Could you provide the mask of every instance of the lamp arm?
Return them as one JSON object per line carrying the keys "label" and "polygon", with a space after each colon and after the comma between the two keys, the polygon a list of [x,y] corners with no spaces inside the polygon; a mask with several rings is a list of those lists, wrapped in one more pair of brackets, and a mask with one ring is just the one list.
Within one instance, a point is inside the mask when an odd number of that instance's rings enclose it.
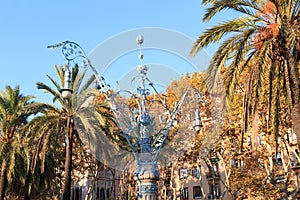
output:
{"label": "lamp arm", "polygon": [[[165,141],[165,140],[167,137],[173,124],[178,113],[179,109],[182,105],[185,98],[188,92],[188,90],[187,90],[182,97],[179,103],[178,104],[174,109],[169,118],[167,124],[164,126],[168,128],[164,128],[161,130],[165,130],[165,134],[160,131],[158,135],[157,137],[156,135],[155,141],[158,141],[158,137],[161,136],[162,136],[162,140],[158,143],[156,144],[159,144],[155,146],[157,146],[159,145],[158,149],[154,151],[155,153],[155,157],[154,155],[153,161],[157,161],[158,156]],[[155,145],[155,143],[152,144]]]}
{"label": "lamp arm", "polygon": [[130,137],[127,133],[123,131],[122,134],[126,139],[126,140],[130,147],[136,161],[138,162],[138,157],[135,151],[135,149],[131,142],[129,138]]}

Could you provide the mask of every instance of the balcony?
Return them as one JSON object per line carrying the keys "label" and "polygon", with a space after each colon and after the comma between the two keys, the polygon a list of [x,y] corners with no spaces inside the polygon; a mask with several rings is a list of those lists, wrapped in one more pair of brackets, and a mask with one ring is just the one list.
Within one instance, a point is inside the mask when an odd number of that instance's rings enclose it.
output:
{"label": "balcony", "polygon": [[208,181],[211,180],[219,180],[220,178],[220,173],[218,172],[213,171],[211,172],[207,172],[206,174],[206,178]]}

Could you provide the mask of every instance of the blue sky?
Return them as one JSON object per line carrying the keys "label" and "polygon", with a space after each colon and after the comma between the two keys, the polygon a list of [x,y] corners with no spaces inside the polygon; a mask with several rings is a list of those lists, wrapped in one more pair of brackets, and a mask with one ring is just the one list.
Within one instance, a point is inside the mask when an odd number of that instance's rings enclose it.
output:
{"label": "blue sky", "polygon": [[[202,17],[205,9],[201,4],[201,0],[153,0],[149,1],[125,0],[127,1],[115,0],[106,1],[100,0],[87,0],[83,1],[75,0],[71,1],[65,0],[54,0],[50,1],[34,0],[11,0],[0,2],[0,56],[1,62],[0,85],[0,90],[4,90],[6,85],[14,86],[21,85],[21,92],[26,95],[36,95],[38,100],[46,101],[47,99],[42,92],[36,89],[36,82],[41,81],[47,83],[46,73],[55,77],[53,66],[66,63],[60,52],[47,49],[48,45],[67,40],[75,41],[81,45],[87,54],[93,50],[98,44],[121,32],[143,27],[159,27],[174,30],[180,32],[193,39],[196,39],[198,35],[215,22],[224,18],[218,18],[211,23],[202,23]],[[211,56],[214,50],[213,47],[205,51]]]}

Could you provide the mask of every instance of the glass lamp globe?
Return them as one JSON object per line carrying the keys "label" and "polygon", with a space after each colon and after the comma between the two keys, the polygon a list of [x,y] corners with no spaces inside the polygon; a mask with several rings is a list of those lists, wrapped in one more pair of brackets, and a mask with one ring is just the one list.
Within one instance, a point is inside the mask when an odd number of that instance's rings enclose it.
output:
{"label": "glass lamp globe", "polygon": [[65,99],[70,99],[72,95],[72,90],[70,89],[62,89],[61,92],[62,97]]}

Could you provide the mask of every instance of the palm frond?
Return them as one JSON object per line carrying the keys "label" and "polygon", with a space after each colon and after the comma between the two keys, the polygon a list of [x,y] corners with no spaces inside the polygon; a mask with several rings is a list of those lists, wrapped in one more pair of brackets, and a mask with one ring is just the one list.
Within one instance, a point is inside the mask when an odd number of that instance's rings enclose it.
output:
{"label": "palm frond", "polygon": [[193,44],[192,49],[190,52],[191,55],[194,56],[198,53],[198,51],[212,43],[215,43],[220,41],[226,34],[230,34],[237,33],[243,31],[244,28],[249,28],[249,26],[252,26],[252,20],[249,18],[241,17],[225,22],[224,22],[218,25],[208,29],[198,37],[198,38]]}
{"label": "palm frond", "polygon": [[51,128],[49,129],[44,133],[42,138],[43,142],[40,152],[41,166],[41,173],[44,173],[45,169],[45,163],[46,155],[48,148],[49,141],[51,134],[54,130],[51,130]]}
{"label": "palm frond", "polygon": [[72,89],[73,89],[74,93],[74,95],[77,95],[79,93],[81,85],[82,85],[82,81],[83,81],[85,73],[80,73],[80,75],[79,73],[74,81]]}
{"label": "palm frond", "polygon": [[[44,88],[39,88],[37,89],[42,89],[51,94],[53,94],[50,92],[56,91],[60,91],[62,88],[64,83],[60,84],[55,81],[50,75],[46,75],[47,77],[55,87],[55,89],[48,89],[50,88],[49,86]],[[59,80],[63,82],[65,80],[63,79],[61,80]],[[47,86],[46,84],[43,85]]]}
{"label": "palm frond", "polygon": [[[239,57],[234,60],[236,62],[231,62],[231,67],[229,68],[229,72],[232,71],[232,73],[237,66],[238,68],[239,63],[242,59],[239,56],[245,55],[247,52],[247,43],[250,38],[251,35],[254,31],[251,29],[245,34],[242,32],[239,34],[234,35],[222,43],[213,57],[211,63],[208,68],[205,74],[205,82],[211,90],[218,81],[218,75],[222,65],[223,66],[224,66],[226,61],[230,60],[230,57],[233,55]],[[232,79],[227,77],[232,77],[230,73],[226,75],[225,83],[227,78],[231,83],[235,83],[237,82]],[[243,52],[243,54],[237,56],[237,54]],[[238,78],[237,74],[236,73],[235,77]],[[240,40],[243,40],[240,42],[236,42]],[[243,71],[239,71],[240,74]],[[244,48],[243,50],[241,49]]]}
{"label": "palm frond", "polygon": [[202,0],[202,4],[205,5],[209,3],[214,3],[218,1],[219,0]]}
{"label": "palm frond", "polygon": [[62,106],[64,104],[60,94],[57,90],[55,90],[49,86],[41,82],[38,82],[37,85],[37,89],[41,89],[42,90],[46,93],[48,93],[52,95],[53,97],[53,102],[57,101],[57,99]]}
{"label": "palm frond", "polygon": [[77,64],[72,68],[71,73],[71,83],[73,89],[73,85],[72,84],[74,84],[76,79],[77,79],[77,78],[79,74],[79,67]]}
{"label": "palm frond", "polygon": [[260,20],[264,20],[255,14],[259,11],[261,12],[262,11],[260,7],[254,2],[246,0],[228,0],[226,1],[218,1],[213,3],[212,6],[206,9],[206,13],[204,14],[203,21],[205,22],[209,21],[218,13],[225,10],[230,9],[233,11],[239,12],[240,13],[244,15],[249,17],[250,16],[254,18],[259,18]]}
{"label": "palm frond", "polygon": [[95,81],[96,80],[94,75],[92,75],[92,77],[91,75],[83,86],[82,86],[80,91],[78,92],[81,93],[86,90],[90,87],[92,86],[92,85]]}
{"label": "palm frond", "polygon": [[95,97],[98,91],[96,89],[92,88],[89,89],[89,88],[83,91],[74,98],[72,104],[73,102],[74,113],[77,113],[81,111],[79,110],[85,109],[87,107],[95,107],[94,102]]}
{"label": "palm frond", "polygon": [[257,34],[256,33],[256,29],[254,28],[250,28],[252,29],[248,29],[242,32],[241,34],[237,35],[238,39],[236,39],[236,42],[234,48],[235,52],[233,56],[234,58],[232,64],[237,66],[238,65],[246,59],[251,53],[251,49],[255,49],[250,45],[249,45],[253,39],[253,35]]}
{"label": "palm frond", "polygon": [[300,10],[300,0],[290,0],[293,2],[290,4],[293,4],[292,16],[299,16]]}
{"label": "palm frond", "polygon": [[[50,80],[52,83],[52,84],[56,86],[57,90],[60,90],[60,85],[63,86],[64,84],[64,75],[65,71],[63,67],[61,66],[59,66],[59,67],[55,65],[54,68],[57,76],[58,76],[60,84],[55,81],[51,76],[47,75],[47,76]],[[67,65],[66,67],[68,67]]]}
{"label": "palm frond", "polygon": [[15,171],[14,168],[15,170],[15,165],[16,161],[15,158],[15,154],[14,150],[16,150],[11,146],[9,154],[6,156],[9,158],[8,161],[7,178],[8,182],[10,183],[12,182]]}

